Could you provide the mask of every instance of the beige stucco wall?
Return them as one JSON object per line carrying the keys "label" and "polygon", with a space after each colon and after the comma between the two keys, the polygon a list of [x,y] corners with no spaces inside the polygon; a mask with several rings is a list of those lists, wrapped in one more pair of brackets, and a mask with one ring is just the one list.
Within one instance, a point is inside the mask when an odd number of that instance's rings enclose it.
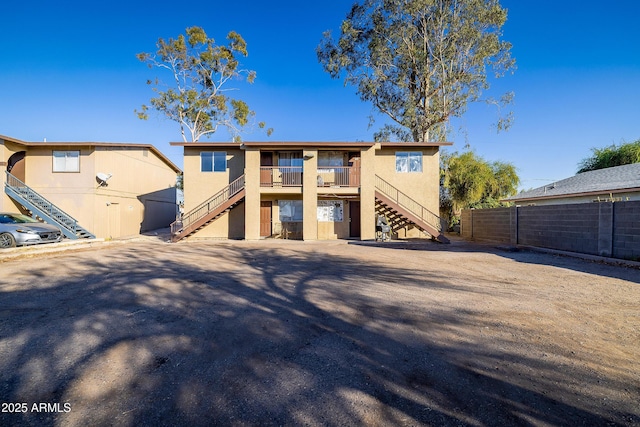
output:
{"label": "beige stucco wall", "polygon": [[[375,158],[375,173],[389,183],[435,214],[439,216],[439,151],[437,147],[419,148],[404,147],[400,148],[391,147],[377,150]],[[422,152],[422,172],[396,172],[396,152]],[[398,232],[398,238],[424,236],[418,229],[408,228]]]}
{"label": "beige stucco wall", "polygon": [[[237,149],[225,147],[219,149],[209,146],[201,148],[191,147],[185,147],[184,156],[184,212],[187,213],[214,195],[244,174],[245,162],[245,151],[238,145]],[[191,236],[192,239],[203,238],[224,238],[239,239],[245,237],[245,203],[240,203],[227,213]],[[201,151],[226,151],[227,167],[226,172],[201,172]]]}
{"label": "beige stucco wall", "polygon": [[0,190],[0,212],[18,212],[17,208],[10,198],[6,194],[4,191],[4,186],[6,182],[6,175],[7,163],[11,155],[16,152],[21,150],[14,144],[1,138],[0,139],[0,169],[1,173],[0,182],[2,187]]}
{"label": "beige stucco wall", "polygon": [[[166,227],[175,217],[176,210],[175,199],[176,171],[153,152],[143,147],[113,147],[66,145],[49,146],[43,143],[42,147],[15,145],[14,151],[26,151],[25,164],[25,183],[37,192],[77,220],[79,224],[100,238],[113,238],[136,234],[159,226]],[[68,151],[80,151],[80,172],[53,172],[53,151]],[[102,188],[95,178],[98,172],[113,175]],[[13,207],[12,212],[17,210],[16,204],[5,196],[2,205],[7,205],[7,198]]]}
{"label": "beige stucco wall", "polygon": [[[304,161],[303,190],[298,187],[272,188],[260,188],[260,148],[248,146],[245,150],[221,148],[227,152],[228,170],[223,173],[200,173],[200,151],[214,151],[213,147],[185,147],[184,175],[186,213],[227,185],[234,179],[245,173],[246,196],[242,212],[238,212],[239,206],[195,234],[193,238],[244,238],[250,240],[260,239],[260,201],[272,201],[272,228],[275,233],[280,227],[277,200],[302,199],[304,212],[303,235],[305,240],[348,238],[350,233],[349,220],[350,215],[349,200],[361,202],[361,239],[371,239],[375,238],[375,175],[378,175],[433,212],[439,213],[439,155],[437,147],[384,147],[377,144],[369,147],[359,147],[338,150],[346,153],[360,151],[361,165],[361,185],[358,190],[317,188],[318,160],[318,150],[314,147],[304,148],[301,153],[307,157]],[[332,199],[330,194],[335,193],[344,196],[344,209],[343,222],[319,222],[317,218],[318,193],[323,195],[322,200]],[[419,173],[396,173],[396,151],[421,151],[424,169]],[[425,236],[416,229],[400,230],[399,238]],[[277,164],[277,149],[274,149],[274,164]],[[293,151],[294,146],[283,151]]]}
{"label": "beige stucco wall", "polygon": [[343,221],[317,221],[318,233],[318,240],[328,240],[350,238],[350,226],[349,222],[350,214],[349,208],[350,206],[349,201],[352,201],[356,199],[321,199],[324,201],[341,201],[343,205]]}
{"label": "beige stucco wall", "polygon": [[[176,172],[167,166],[165,162],[148,149],[135,147],[96,147],[93,154],[93,186],[95,193],[94,229],[97,234],[107,237],[126,236],[167,226],[175,219],[176,213],[175,195]],[[111,174],[106,186],[99,186],[95,178],[96,173]],[[119,219],[115,218],[119,210]],[[119,232],[117,224],[119,220]]]}

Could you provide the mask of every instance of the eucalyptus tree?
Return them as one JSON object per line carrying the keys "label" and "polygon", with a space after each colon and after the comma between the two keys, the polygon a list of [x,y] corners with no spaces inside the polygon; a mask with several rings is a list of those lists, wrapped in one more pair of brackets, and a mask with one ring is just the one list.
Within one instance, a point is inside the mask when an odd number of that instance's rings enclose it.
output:
{"label": "eucalyptus tree", "polygon": [[[147,81],[157,95],[150,100],[150,106],[144,105],[136,113],[140,119],[148,119],[148,108],[153,108],[171,120],[178,122],[183,140],[198,141],[201,137],[215,133],[221,127],[226,127],[235,140],[239,140],[240,131],[255,118],[255,114],[244,101],[230,97],[229,93],[239,88],[229,87],[232,80],[245,80],[249,83],[253,83],[256,77],[255,71],[241,69],[239,58],[248,56],[246,41],[235,31],[228,32],[226,45],[218,45],[199,27],[186,28],[186,35],[181,34],[176,38],[158,39],[156,53],[139,53],[137,58],[151,69],[157,68],[166,72],[170,80],[170,84],[158,78]],[[266,125],[261,121],[258,126],[263,129]]]}
{"label": "eucalyptus tree", "polygon": [[[502,40],[502,28],[507,18],[507,10],[501,7],[499,0],[357,0],[342,23],[339,36],[336,41],[328,30],[317,48],[317,56],[324,69],[334,78],[344,78],[345,85],[354,85],[361,99],[372,103],[375,109],[389,117],[393,124],[385,125],[375,136],[378,141],[393,138],[406,141],[424,142],[445,139],[448,122],[453,117],[462,116],[470,102],[481,101],[492,103],[501,108],[512,101],[513,93],[507,93],[499,99],[482,99],[483,92],[490,87],[488,75],[492,71],[497,78],[515,69],[515,63],[510,54],[511,44]],[[501,115],[497,125],[499,130],[507,129],[511,121],[511,113]]]}

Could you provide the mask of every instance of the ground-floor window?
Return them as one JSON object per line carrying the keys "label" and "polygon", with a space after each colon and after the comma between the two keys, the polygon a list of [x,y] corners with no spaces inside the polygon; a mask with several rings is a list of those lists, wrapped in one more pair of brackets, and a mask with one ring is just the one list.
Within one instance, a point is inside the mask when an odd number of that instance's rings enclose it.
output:
{"label": "ground-floor window", "polygon": [[343,222],[344,214],[344,208],[342,200],[319,200],[317,207],[317,220],[320,222]]}
{"label": "ground-floor window", "polygon": [[279,210],[279,216],[280,222],[303,222],[303,211],[302,200],[278,200]]}

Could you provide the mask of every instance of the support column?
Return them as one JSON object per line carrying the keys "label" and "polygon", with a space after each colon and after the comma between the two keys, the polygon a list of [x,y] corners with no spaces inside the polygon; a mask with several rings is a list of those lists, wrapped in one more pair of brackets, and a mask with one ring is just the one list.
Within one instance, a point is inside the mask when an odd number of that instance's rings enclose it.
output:
{"label": "support column", "polygon": [[510,245],[518,245],[518,235],[519,231],[518,216],[519,211],[518,210],[518,206],[514,206],[510,208]]}
{"label": "support column", "polygon": [[245,208],[245,240],[260,240],[260,234],[260,153],[259,149],[253,149],[247,148],[245,152],[245,200],[244,204]]}
{"label": "support column", "polygon": [[317,161],[318,154],[317,150],[303,150],[304,163],[303,176],[303,240],[318,240],[317,204],[318,195],[317,186]]}
{"label": "support column", "polygon": [[360,189],[361,211],[361,240],[371,240],[375,239],[375,178],[376,174],[375,163],[375,153],[376,149],[380,149],[380,144],[378,143],[373,146],[368,148],[361,149],[361,170]]}

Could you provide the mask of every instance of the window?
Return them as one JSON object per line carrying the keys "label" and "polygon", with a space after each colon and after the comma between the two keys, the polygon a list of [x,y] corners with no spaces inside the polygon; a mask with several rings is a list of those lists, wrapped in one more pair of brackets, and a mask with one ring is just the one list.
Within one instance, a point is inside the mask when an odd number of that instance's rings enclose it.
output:
{"label": "window", "polygon": [[280,222],[303,222],[303,217],[302,200],[278,200],[279,210],[279,216]]}
{"label": "window", "polygon": [[303,160],[301,152],[279,152],[278,166],[283,167],[296,167],[290,169],[291,172],[295,172],[302,173]]}
{"label": "window", "polygon": [[343,152],[335,151],[318,151],[318,166],[321,170],[321,172],[334,172],[333,167],[340,167],[344,166],[344,156]]}
{"label": "window", "polygon": [[80,151],[53,151],[53,172],[80,172],[79,161],[80,155]]}
{"label": "window", "polygon": [[217,152],[201,152],[201,172],[225,172],[227,168],[226,152]]}
{"label": "window", "polygon": [[344,209],[342,200],[319,200],[317,207],[317,220],[320,222],[343,222],[343,215]]}
{"label": "window", "polygon": [[422,172],[422,152],[396,152],[396,172],[401,172],[405,173],[408,172],[413,173],[418,172]]}

